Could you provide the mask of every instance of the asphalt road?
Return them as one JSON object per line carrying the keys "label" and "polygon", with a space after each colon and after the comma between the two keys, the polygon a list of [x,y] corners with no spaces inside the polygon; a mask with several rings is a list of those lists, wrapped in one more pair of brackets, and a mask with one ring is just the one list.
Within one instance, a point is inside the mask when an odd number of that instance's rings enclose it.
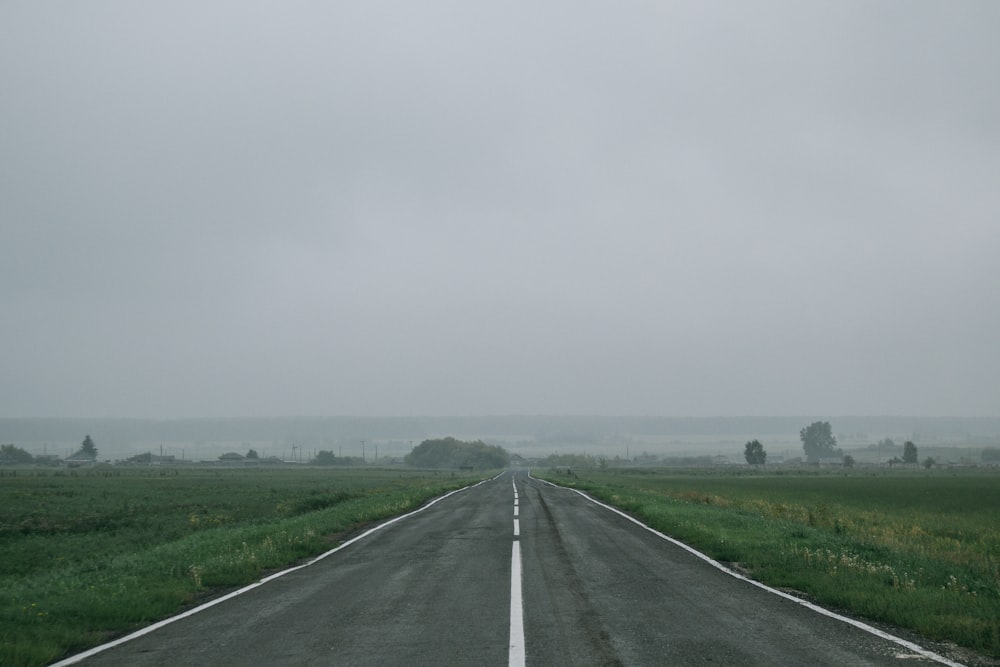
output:
{"label": "asphalt road", "polygon": [[[912,649],[817,612],[733,576],[637,524],[571,490],[551,486],[517,471],[462,491],[375,532],[309,566],[292,571],[227,600],[77,662],[86,666],[300,665],[508,665],[566,665],[916,665],[937,663]],[[519,565],[522,579],[510,577]],[[524,606],[512,605],[519,593]]]}

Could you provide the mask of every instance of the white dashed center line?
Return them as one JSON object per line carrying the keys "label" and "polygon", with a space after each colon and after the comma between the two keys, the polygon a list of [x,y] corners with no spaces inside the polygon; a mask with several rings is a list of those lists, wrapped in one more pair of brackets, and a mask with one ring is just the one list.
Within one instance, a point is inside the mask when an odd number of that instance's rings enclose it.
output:
{"label": "white dashed center line", "polygon": [[[525,667],[525,650],[521,574],[521,556],[519,536],[519,519],[514,518],[514,538],[512,546],[511,576],[510,617],[509,652],[509,667]],[[516,484],[512,482],[514,493],[514,516],[518,517],[518,496]]]}

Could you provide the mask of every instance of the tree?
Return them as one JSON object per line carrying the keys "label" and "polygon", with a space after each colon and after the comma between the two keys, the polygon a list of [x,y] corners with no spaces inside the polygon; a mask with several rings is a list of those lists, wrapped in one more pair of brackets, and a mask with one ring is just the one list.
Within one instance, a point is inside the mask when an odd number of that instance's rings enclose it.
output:
{"label": "tree", "polygon": [[936,460],[931,457],[927,457],[922,464],[925,469],[930,469],[936,465]]}
{"label": "tree", "polygon": [[745,458],[748,464],[755,465],[763,465],[766,460],[766,453],[762,444],[756,438],[754,440],[747,442],[745,446]]}
{"label": "tree", "polygon": [[34,461],[34,457],[27,451],[12,444],[5,444],[0,447],[0,465],[7,464],[29,464]]}
{"label": "tree", "polygon": [[455,468],[471,466],[477,469],[491,469],[507,467],[511,461],[507,451],[497,445],[487,445],[481,441],[469,442],[459,441],[452,437],[448,437],[441,439],[425,440],[403,458],[407,465],[426,468]]}
{"label": "tree", "polygon": [[916,464],[918,461],[918,453],[916,445],[911,441],[907,441],[904,443],[903,456],[903,463],[912,464]]}
{"label": "tree", "polygon": [[78,459],[87,458],[96,460],[98,451],[90,435],[88,434],[83,441],[81,447],[71,458]]}
{"label": "tree", "polygon": [[843,464],[845,468],[853,468],[855,464],[855,460],[854,457],[848,454],[843,457]]}
{"label": "tree", "polygon": [[340,463],[332,451],[324,450],[320,450],[312,460],[310,463],[314,465],[337,465]]}
{"label": "tree", "polygon": [[837,457],[836,440],[832,433],[832,428],[829,422],[823,422],[817,421],[800,430],[800,437],[807,460],[817,462],[820,458]]}
{"label": "tree", "polygon": [[896,445],[892,439],[887,437],[877,442],[876,449],[879,451],[890,451],[895,449]]}
{"label": "tree", "polygon": [[246,459],[259,460],[259,456],[255,449],[249,449],[247,454],[246,455]]}

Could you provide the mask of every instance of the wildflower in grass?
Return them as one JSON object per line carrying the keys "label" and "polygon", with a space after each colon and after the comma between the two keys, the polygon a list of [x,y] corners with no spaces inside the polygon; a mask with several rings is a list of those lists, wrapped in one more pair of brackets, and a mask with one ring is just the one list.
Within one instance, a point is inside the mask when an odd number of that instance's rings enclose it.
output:
{"label": "wildflower in grass", "polygon": [[802,552],[806,562],[835,575],[840,570],[858,572],[882,578],[885,583],[889,583],[895,588],[905,590],[913,590],[916,586],[915,580],[906,573],[899,574],[892,565],[868,560],[857,554],[848,552],[836,553],[828,549],[814,549],[804,548]]}
{"label": "wildflower in grass", "polygon": [[[960,593],[970,593],[968,586],[962,583],[953,574],[948,577],[945,585],[942,588],[949,591]],[[974,591],[970,594],[975,595]]]}
{"label": "wildflower in grass", "polygon": [[39,622],[44,620],[47,616],[47,612],[39,608],[37,603],[32,603],[24,607],[23,606],[23,611],[28,618],[29,622]]}

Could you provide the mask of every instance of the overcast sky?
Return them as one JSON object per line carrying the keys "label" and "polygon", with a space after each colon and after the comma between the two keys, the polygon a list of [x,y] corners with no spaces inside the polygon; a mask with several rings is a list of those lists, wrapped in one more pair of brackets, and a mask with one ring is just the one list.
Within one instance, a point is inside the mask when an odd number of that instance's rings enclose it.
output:
{"label": "overcast sky", "polygon": [[569,414],[628,415],[997,415],[1000,401],[1000,3],[967,1],[483,2],[41,2],[13,0],[0,6],[0,417],[199,417],[203,416]]}

